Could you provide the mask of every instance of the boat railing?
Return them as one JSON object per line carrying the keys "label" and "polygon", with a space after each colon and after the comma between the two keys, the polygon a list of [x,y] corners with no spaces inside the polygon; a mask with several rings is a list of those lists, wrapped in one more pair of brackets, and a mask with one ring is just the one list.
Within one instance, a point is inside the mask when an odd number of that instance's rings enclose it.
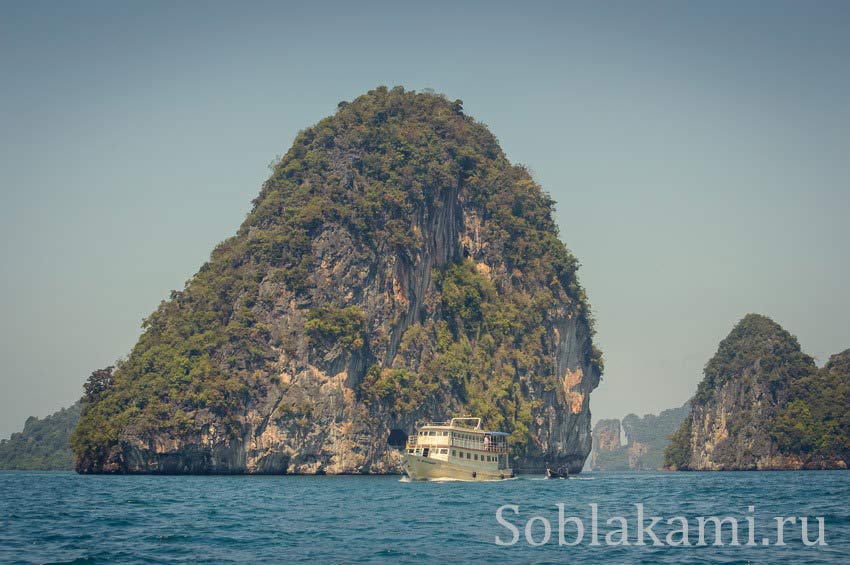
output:
{"label": "boat railing", "polygon": [[[450,426],[458,428],[462,428],[474,430],[481,430],[481,418],[473,417],[457,417],[451,419],[449,423]],[[474,425],[469,425],[465,422],[474,422]]]}
{"label": "boat railing", "polygon": [[451,443],[452,447],[471,449],[495,453],[507,453],[507,446],[506,442],[500,441],[479,441],[457,438],[452,438]]}
{"label": "boat railing", "polygon": [[446,427],[450,426],[450,421],[431,421],[420,425],[420,427]]}
{"label": "boat railing", "polygon": [[[502,454],[508,452],[508,447],[506,442],[497,440],[487,441],[480,441],[458,438],[451,438],[449,446],[454,447],[489,452],[489,453]],[[416,448],[421,444],[425,446],[432,446],[431,442],[427,441],[420,442],[416,435],[412,435],[408,437],[406,449]],[[434,445],[434,447],[440,447],[439,443]],[[423,439],[427,440],[429,436]],[[446,443],[441,445],[445,447]]]}

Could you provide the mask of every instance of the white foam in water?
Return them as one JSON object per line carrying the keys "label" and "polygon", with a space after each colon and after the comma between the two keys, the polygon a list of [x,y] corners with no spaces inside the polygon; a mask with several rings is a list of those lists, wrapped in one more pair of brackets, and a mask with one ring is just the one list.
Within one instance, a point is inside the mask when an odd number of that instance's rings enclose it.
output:
{"label": "white foam in water", "polygon": [[[453,478],[446,477],[444,478],[430,478],[421,480],[416,482],[433,482],[437,483],[450,482],[502,482],[507,481],[516,480],[520,477],[515,477],[503,479],[483,480],[479,481]],[[404,476],[398,482],[413,482],[408,476]]]}

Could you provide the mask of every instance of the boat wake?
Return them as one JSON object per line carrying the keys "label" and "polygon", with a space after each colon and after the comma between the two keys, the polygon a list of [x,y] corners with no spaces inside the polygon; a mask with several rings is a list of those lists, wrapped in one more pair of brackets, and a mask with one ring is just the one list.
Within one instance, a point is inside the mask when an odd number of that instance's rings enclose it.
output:
{"label": "boat wake", "polygon": [[563,480],[569,480],[592,481],[597,479],[594,477],[586,477],[568,476],[570,477],[563,478],[555,477],[551,478],[541,477],[531,477],[523,480],[534,481],[540,481]]}
{"label": "boat wake", "polygon": [[[415,481],[416,482],[424,482],[443,483],[456,482],[471,483],[502,482],[516,480],[520,477],[511,477],[503,479],[481,480],[474,480],[445,477],[438,478],[426,478]],[[404,476],[398,481],[407,483],[414,482],[414,481],[407,476]],[[530,479],[533,480],[540,480],[538,479]]]}

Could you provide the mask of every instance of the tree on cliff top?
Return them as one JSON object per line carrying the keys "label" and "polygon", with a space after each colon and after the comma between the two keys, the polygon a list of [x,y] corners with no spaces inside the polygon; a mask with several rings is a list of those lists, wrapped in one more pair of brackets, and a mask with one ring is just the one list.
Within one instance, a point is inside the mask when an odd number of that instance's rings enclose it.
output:
{"label": "tree on cliff top", "polygon": [[707,364],[704,370],[704,378],[700,383],[693,402],[700,403],[706,401],[716,389],[728,380],[741,378],[746,374],[755,375],[767,382],[774,391],[787,386],[790,382],[809,374],[814,367],[813,359],[801,351],[797,339],[768,317],[757,314],[747,314],[720,344],[716,353]]}

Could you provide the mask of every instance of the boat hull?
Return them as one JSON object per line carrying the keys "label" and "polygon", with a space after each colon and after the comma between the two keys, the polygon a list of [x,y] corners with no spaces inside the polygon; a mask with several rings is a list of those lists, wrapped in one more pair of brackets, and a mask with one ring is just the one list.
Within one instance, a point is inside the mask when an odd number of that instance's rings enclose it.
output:
{"label": "boat hull", "polygon": [[412,454],[405,454],[404,469],[408,477],[413,480],[427,480],[448,479],[470,481],[495,481],[508,479],[513,477],[513,472],[509,469],[485,469]]}

